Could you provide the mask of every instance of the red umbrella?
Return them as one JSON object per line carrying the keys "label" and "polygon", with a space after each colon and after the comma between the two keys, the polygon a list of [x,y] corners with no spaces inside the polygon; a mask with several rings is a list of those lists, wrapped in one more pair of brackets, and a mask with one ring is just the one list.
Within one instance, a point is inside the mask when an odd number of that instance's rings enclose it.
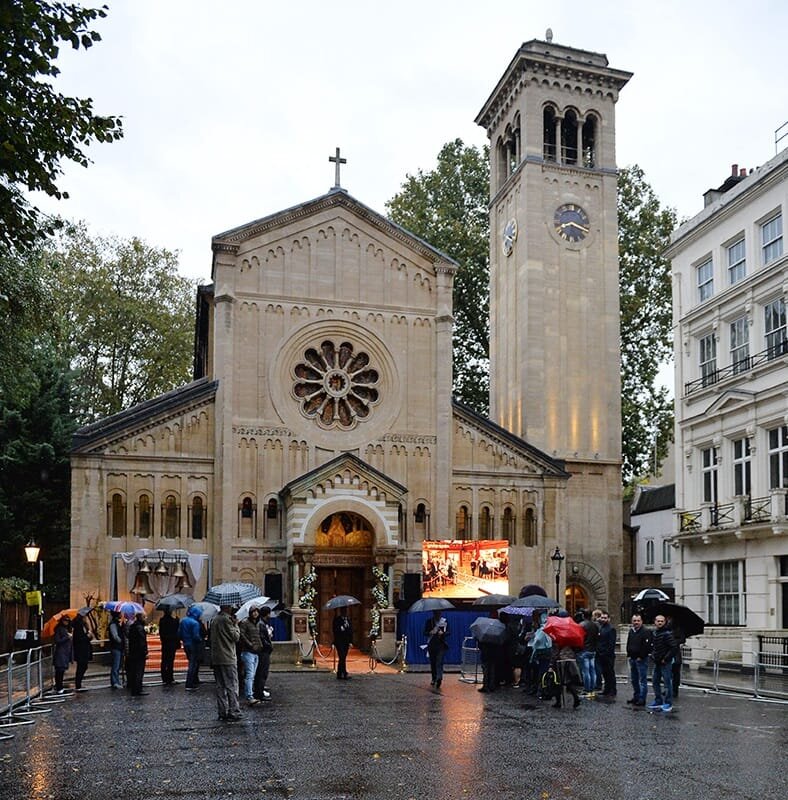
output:
{"label": "red umbrella", "polygon": [[581,626],[569,617],[550,616],[544,626],[544,630],[556,643],[560,647],[568,646],[576,648],[582,648],[585,640],[585,631]]}

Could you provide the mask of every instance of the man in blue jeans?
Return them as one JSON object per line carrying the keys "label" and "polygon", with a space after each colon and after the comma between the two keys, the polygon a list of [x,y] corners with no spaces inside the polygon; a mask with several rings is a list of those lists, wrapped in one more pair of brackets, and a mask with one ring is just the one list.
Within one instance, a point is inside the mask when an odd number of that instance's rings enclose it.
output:
{"label": "man in blue jeans", "polygon": [[590,610],[586,609],[582,612],[582,620],[577,620],[584,631],[585,635],[583,648],[577,659],[581,669],[584,691],[588,699],[595,699],[596,681],[596,653],[599,629],[592,619]]}
{"label": "man in blue jeans", "polygon": [[648,686],[648,660],[652,647],[652,636],[650,631],[643,626],[641,614],[633,614],[631,621],[631,626],[627,639],[626,650],[630,668],[630,677],[633,690],[633,696],[627,703],[636,706],[645,706]]}
{"label": "man in blue jeans", "polygon": [[676,647],[676,643],[672,631],[667,627],[665,615],[656,615],[655,620],[655,629],[653,641],[652,655],[654,662],[652,681],[655,697],[654,701],[648,705],[649,710],[667,712],[672,711],[672,669]]}
{"label": "man in blue jeans", "polygon": [[108,632],[110,649],[112,661],[111,664],[111,689],[117,689],[122,688],[122,684],[120,675],[125,649],[125,633],[121,619],[120,613],[116,611],[112,611]]}

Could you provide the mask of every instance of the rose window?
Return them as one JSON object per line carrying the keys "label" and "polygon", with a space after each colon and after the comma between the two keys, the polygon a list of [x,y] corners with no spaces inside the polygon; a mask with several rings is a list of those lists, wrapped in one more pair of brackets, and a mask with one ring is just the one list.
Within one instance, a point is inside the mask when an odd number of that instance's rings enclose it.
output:
{"label": "rose window", "polygon": [[379,400],[378,382],[380,373],[369,366],[369,356],[363,352],[355,352],[352,344],[343,341],[338,348],[333,341],[324,341],[319,348],[311,347],[304,352],[303,360],[294,369],[296,381],[293,387],[294,396],[299,399],[302,411],[307,417],[315,419],[322,427],[349,429],[371,415],[371,407]]}

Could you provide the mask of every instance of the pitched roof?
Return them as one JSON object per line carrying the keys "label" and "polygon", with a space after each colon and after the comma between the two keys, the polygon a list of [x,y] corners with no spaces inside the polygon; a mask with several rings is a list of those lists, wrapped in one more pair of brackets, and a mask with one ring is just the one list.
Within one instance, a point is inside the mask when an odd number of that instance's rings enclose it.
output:
{"label": "pitched roof", "polygon": [[209,381],[206,377],[198,380],[78,429],[72,437],[72,453],[88,452],[98,445],[129,436],[142,429],[176,415],[185,409],[214,399],[219,381]]}
{"label": "pitched roof", "polygon": [[663,510],[667,510],[675,508],[675,484],[670,484],[665,486],[651,487],[644,486],[639,487],[639,491],[631,512],[631,516]]}

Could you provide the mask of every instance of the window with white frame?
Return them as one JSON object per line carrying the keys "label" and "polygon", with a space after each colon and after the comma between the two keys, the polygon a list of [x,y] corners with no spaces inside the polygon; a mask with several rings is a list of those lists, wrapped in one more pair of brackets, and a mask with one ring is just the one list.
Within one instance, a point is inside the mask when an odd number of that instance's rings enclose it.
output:
{"label": "window with white frame", "polygon": [[751,459],[750,438],[744,437],[733,441],[734,494],[737,496],[749,496],[751,493]]}
{"label": "window with white frame", "polygon": [[662,563],[663,567],[671,565],[671,545],[669,539],[662,539]]}
{"label": "window with white frame", "polygon": [[746,625],[746,575],[743,561],[727,561],[706,564],[707,619],[709,624],[720,625]]}
{"label": "window with white frame", "polygon": [[770,488],[788,488],[788,425],[782,426],[768,431]]}
{"label": "window with white frame", "polygon": [[699,339],[699,364],[703,387],[717,382],[716,350],[716,340],[713,333]]}
{"label": "window with white frame", "polygon": [[703,502],[716,504],[718,495],[717,448],[715,447],[701,449],[701,458],[703,489]]}
{"label": "window with white frame", "polygon": [[745,240],[742,238],[727,248],[727,258],[728,264],[729,284],[733,285],[743,279],[746,275]]}
{"label": "window with white frame", "polygon": [[786,307],[784,298],[779,298],[764,306],[765,320],[764,328],[767,356],[769,360],[788,353],[788,338],[786,332]]}
{"label": "window with white frame", "polygon": [[698,295],[699,301],[703,302],[708,299],[713,295],[713,263],[711,258],[696,268]]}
{"label": "window with white frame", "polygon": [[765,266],[781,256],[783,252],[782,229],[782,215],[779,213],[761,225],[761,236],[762,262]]}
{"label": "window with white frame", "polygon": [[749,368],[749,327],[747,317],[743,317],[734,321],[730,326],[730,336],[731,362],[734,374],[742,372]]}
{"label": "window with white frame", "polygon": [[654,567],[654,541],[650,539],[646,541],[645,554],[645,567],[649,569]]}

